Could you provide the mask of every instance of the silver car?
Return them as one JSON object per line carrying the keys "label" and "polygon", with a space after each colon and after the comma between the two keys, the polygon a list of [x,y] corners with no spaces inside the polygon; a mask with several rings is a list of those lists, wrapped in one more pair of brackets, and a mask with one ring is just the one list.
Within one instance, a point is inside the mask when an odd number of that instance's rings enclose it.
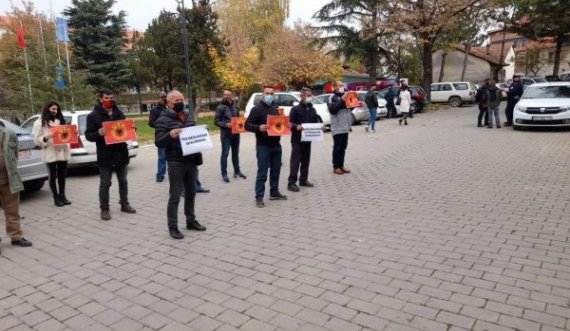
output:
{"label": "silver car", "polygon": [[38,191],[43,187],[44,183],[49,177],[46,165],[42,162],[42,150],[38,147],[35,144],[33,135],[26,131],[21,127],[4,119],[0,119],[0,124],[17,135],[19,155],[17,165],[19,173],[24,184],[25,191],[30,192]]}

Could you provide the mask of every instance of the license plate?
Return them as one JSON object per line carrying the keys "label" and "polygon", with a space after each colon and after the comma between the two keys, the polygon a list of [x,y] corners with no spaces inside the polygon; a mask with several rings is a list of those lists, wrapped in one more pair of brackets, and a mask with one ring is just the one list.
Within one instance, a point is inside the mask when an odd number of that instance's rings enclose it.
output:
{"label": "license plate", "polygon": [[551,116],[534,116],[533,115],[532,120],[539,121],[546,121],[551,120],[554,118]]}
{"label": "license plate", "polygon": [[31,158],[32,154],[30,150],[21,150],[23,151],[19,151],[19,158],[22,159],[26,159]]}

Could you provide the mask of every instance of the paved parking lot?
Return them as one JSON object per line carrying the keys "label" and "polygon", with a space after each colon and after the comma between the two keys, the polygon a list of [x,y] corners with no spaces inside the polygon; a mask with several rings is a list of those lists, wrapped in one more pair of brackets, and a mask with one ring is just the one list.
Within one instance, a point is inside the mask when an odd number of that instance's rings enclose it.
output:
{"label": "paved parking lot", "polygon": [[[40,193],[24,198],[22,212],[25,236],[35,243],[32,249],[12,248],[3,241],[0,262],[0,330],[128,330],[259,331],[286,330],[318,331],[411,330],[513,330],[546,331],[570,330],[570,131],[520,131],[477,128],[475,107],[421,114],[410,120],[410,125],[399,127],[396,120],[380,120],[376,134],[366,134],[362,125],[353,128],[346,160],[353,173],[335,177],[330,163],[332,139],[314,145],[310,178],[317,186],[294,194],[285,191],[287,169],[281,175],[282,191],[289,195],[289,201],[266,202],[267,208],[255,209],[253,189],[256,166],[253,135],[242,137],[242,168],[249,178],[223,184],[219,177],[217,136],[214,150],[204,154],[206,163],[200,170],[200,178],[213,192],[197,196],[197,217],[209,230],[204,233],[187,232],[184,241],[174,241],[167,235],[165,215],[168,182],[154,183],[155,148],[143,148],[130,167],[130,202],[139,212],[135,215],[120,214],[118,203],[112,207],[112,222],[99,221],[97,174],[74,174],[68,183],[72,207],[54,208],[46,185]],[[289,140],[284,140],[284,169],[288,168]],[[117,182],[112,183],[112,200],[118,201]]]}

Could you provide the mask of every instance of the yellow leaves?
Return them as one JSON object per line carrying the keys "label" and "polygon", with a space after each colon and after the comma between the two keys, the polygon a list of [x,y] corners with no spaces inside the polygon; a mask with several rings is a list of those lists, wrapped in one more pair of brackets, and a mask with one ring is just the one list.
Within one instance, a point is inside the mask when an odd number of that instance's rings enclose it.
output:
{"label": "yellow leaves", "polygon": [[235,59],[229,57],[224,59],[220,57],[216,49],[212,46],[208,46],[208,52],[214,64],[214,71],[217,76],[222,82],[225,87],[238,91],[246,91],[255,81],[254,67],[258,61],[259,55],[259,50],[255,47],[250,47],[242,56]]}

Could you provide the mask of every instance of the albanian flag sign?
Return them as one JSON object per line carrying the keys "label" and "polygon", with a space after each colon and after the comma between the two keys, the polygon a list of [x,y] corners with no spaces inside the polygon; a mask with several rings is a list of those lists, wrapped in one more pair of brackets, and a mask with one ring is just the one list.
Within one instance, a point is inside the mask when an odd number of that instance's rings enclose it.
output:
{"label": "albanian flag sign", "polygon": [[104,138],[107,145],[112,144],[127,142],[136,140],[137,138],[133,120],[120,120],[118,121],[109,121],[103,122],[103,127],[105,130],[105,134]]}
{"label": "albanian flag sign", "polygon": [[350,91],[346,93],[343,98],[345,102],[346,106],[346,108],[355,108],[360,106],[360,103],[358,98],[358,94],[354,91]]}
{"label": "albanian flag sign", "polygon": [[291,131],[289,127],[290,121],[289,116],[273,115],[268,115],[267,118],[268,131],[267,132],[269,136],[278,136],[291,135]]}
{"label": "albanian flag sign", "polygon": [[52,138],[54,146],[55,145],[69,144],[74,143],[78,143],[78,131],[76,125],[59,125],[51,127]]}
{"label": "albanian flag sign", "polygon": [[232,117],[231,120],[231,126],[232,134],[239,134],[247,132],[245,128],[246,119],[243,117]]}

